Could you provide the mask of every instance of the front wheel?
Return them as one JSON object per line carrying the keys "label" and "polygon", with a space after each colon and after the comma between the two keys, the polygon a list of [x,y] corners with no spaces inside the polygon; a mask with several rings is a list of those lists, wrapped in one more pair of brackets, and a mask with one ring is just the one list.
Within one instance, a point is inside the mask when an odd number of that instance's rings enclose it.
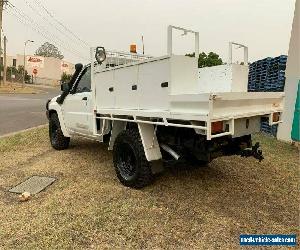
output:
{"label": "front wheel", "polygon": [[58,116],[56,113],[54,113],[50,116],[49,121],[49,135],[51,144],[54,149],[59,150],[63,150],[68,148],[69,147],[70,139],[69,137],[65,137],[62,132]]}
{"label": "front wheel", "polygon": [[142,188],[150,184],[153,180],[153,176],[150,165],[145,156],[144,150],[140,136],[137,130],[130,129],[120,133],[117,137],[113,149],[113,159],[116,173],[118,178],[123,185],[134,188]]}

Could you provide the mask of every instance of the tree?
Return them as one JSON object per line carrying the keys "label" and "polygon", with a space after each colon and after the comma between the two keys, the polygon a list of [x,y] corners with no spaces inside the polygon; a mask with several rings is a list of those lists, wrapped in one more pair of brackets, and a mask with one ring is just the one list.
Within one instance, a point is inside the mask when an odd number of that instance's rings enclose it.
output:
{"label": "tree", "polygon": [[[18,75],[18,71],[16,67],[12,66],[8,66],[7,69],[7,80],[11,81],[14,80],[18,80],[16,79]],[[12,75],[13,76],[14,74],[15,78],[13,79]]]}
{"label": "tree", "polygon": [[64,71],[61,77],[61,83],[66,83],[70,82],[70,81],[72,77],[72,75],[70,74],[68,74],[65,72]]}
{"label": "tree", "polygon": [[39,47],[35,53],[35,55],[39,56],[48,57],[52,57],[60,59],[63,59],[64,57],[61,52],[60,52],[56,46],[48,42],[45,43]]}
{"label": "tree", "polygon": [[[7,80],[9,81],[20,82],[20,84],[23,80],[23,78],[24,66],[19,65],[18,68],[17,68],[13,66],[8,66],[7,69]],[[31,77],[28,73],[26,69],[25,71],[25,81],[26,83],[30,83],[31,81]],[[2,65],[2,69],[3,71],[3,67]]]}
{"label": "tree", "polygon": [[[17,70],[16,73],[16,80],[21,82],[23,79],[24,66],[23,65],[19,65]],[[26,69],[25,72],[25,83],[30,83],[31,79],[31,77],[28,73]]]}
{"label": "tree", "polygon": [[[219,55],[213,52],[209,52],[209,54],[207,54],[204,52],[203,52],[199,54],[198,65],[199,68],[208,67],[216,66],[218,65],[222,65],[223,63],[223,62]],[[195,57],[195,53],[191,53],[193,54],[186,54],[186,56]]]}

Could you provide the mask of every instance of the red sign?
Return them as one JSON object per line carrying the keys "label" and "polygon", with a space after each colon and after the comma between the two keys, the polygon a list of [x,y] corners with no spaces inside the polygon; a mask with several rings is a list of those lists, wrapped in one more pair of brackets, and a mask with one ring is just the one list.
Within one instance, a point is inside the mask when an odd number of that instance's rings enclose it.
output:
{"label": "red sign", "polygon": [[38,72],[38,70],[37,69],[33,69],[33,73],[35,76]]}
{"label": "red sign", "polygon": [[44,58],[39,56],[27,56],[27,61],[26,63],[28,67],[35,68],[44,68]]}
{"label": "red sign", "polygon": [[28,60],[28,62],[37,63],[43,62],[41,61],[43,60],[37,57],[30,57]]}

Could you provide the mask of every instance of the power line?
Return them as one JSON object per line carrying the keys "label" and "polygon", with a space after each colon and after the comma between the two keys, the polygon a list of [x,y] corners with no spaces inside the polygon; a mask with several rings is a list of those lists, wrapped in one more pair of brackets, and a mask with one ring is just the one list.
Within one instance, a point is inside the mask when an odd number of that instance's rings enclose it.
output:
{"label": "power line", "polygon": [[[17,14],[12,12],[7,12],[10,14],[14,16],[18,21],[24,25],[24,26],[29,27],[34,31],[40,35],[47,40],[52,42],[53,44],[57,44],[57,42],[52,40],[53,39],[49,37],[35,28],[35,27],[29,25],[28,22],[25,21],[20,18]],[[72,54],[77,57],[85,60],[89,60],[88,58],[84,57],[79,54],[77,54],[77,53],[70,50],[65,47],[63,47],[67,50]]]}
{"label": "power line", "polygon": [[40,0],[33,0],[51,17],[51,18],[63,28],[64,28],[64,30],[68,32],[77,39],[83,43],[88,47],[90,48],[91,46],[86,42],[79,37],[74,33],[60,21],[41,3]]}
{"label": "power line", "polygon": [[[28,6],[36,13],[42,18],[48,22],[49,22],[52,27],[51,21],[50,23],[43,15],[42,15],[33,7],[32,6],[27,0],[25,0],[25,2],[27,5]],[[65,44],[63,43],[67,43],[68,47],[72,47],[70,43],[69,44],[69,40],[64,40],[64,41],[54,34],[53,36],[62,43]],[[72,48],[73,50],[78,52],[80,53],[79,51],[73,48]],[[60,31],[60,30],[55,27],[56,29],[62,33],[64,33]],[[44,29],[45,31],[45,28]]]}
{"label": "power line", "polygon": [[[8,11],[8,13],[15,16],[19,22],[21,22],[24,26],[29,27],[34,31],[46,39],[58,45],[73,54],[80,58],[86,60],[90,60],[86,58],[87,57],[82,56],[80,52],[75,50],[72,50],[62,44],[65,43],[60,39],[52,35],[52,37],[50,32],[44,30],[44,28],[36,23],[27,15],[15,6],[10,3],[9,4],[8,6],[10,11]],[[61,41],[61,43],[57,41],[57,40]]]}
{"label": "power line", "polygon": [[[9,5],[11,7],[18,12],[19,15],[26,20],[30,22],[31,25],[35,26],[36,29],[40,31],[41,30],[45,33],[51,36],[52,40],[56,41],[56,43],[59,44],[60,44],[60,46],[65,48],[66,50],[71,51],[68,47],[66,47],[63,45],[62,44],[66,43],[65,42],[55,35],[52,34],[42,26],[38,24],[30,17],[25,13],[12,4],[10,2]],[[80,54],[82,53],[72,48],[72,51],[77,52],[75,53]],[[57,40],[59,41],[58,43]]]}
{"label": "power line", "polygon": [[74,36],[71,36],[67,33],[63,31],[55,23],[50,21],[46,16],[41,14],[39,9],[38,7],[34,7],[28,0],[25,0],[25,4],[35,13],[47,23],[52,27],[54,27],[56,31],[57,31],[62,35],[68,38],[68,41],[73,41],[77,46],[79,45],[86,49],[87,46],[79,40],[78,39],[74,39]]}

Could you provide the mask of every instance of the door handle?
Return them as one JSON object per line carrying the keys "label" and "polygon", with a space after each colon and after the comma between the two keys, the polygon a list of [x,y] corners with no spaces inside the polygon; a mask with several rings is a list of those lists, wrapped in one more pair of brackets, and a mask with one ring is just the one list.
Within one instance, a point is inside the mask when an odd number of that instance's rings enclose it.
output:
{"label": "door handle", "polygon": [[87,97],[83,97],[82,100],[87,101],[89,99]]}

